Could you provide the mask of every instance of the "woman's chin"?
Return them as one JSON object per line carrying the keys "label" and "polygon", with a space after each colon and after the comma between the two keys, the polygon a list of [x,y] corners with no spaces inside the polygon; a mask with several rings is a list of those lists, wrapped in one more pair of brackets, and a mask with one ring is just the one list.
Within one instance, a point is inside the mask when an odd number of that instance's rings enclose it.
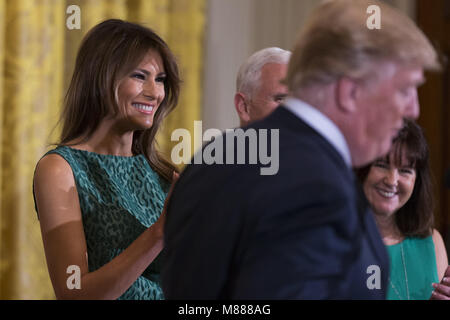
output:
{"label": "woman's chin", "polygon": [[394,215],[397,210],[397,208],[393,206],[377,206],[379,207],[374,207],[373,210],[376,214],[376,215],[387,218],[392,216],[393,215]]}

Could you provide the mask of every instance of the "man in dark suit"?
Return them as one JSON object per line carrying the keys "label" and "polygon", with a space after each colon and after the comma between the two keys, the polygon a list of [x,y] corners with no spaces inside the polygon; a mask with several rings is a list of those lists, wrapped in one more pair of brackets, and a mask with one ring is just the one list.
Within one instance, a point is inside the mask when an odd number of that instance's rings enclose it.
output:
{"label": "man in dark suit", "polygon": [[[239,145],[231,132],[219,138],[216,147],[225,146],[222,159],[214,164],[195,164],[187,166],[177,183],[168,206],[165,234],[165,265],[162,271],[162,285],[166,299],[384,299],[389,271],[387,255],[372,216],[353,176],[352,167],[366,164],[388,151],[393,137],[402,126],[403,118],[417,118],[419,113],[416,88],[423,80],[423,69],[439,68],[435,52],[426,38],[408,18],[386,5],[372,1],[335,0],[324,3],[313,13],[302,32],[291,57],[286,82],[292,96],[266,118],[245,128],[248,134],[245,152],[246,164],[228,163],[224,159],[233,151],[234,160],[239,159]],[[278,167],[268,175],[262,174],[264,165],[249,163],[255,144],[261,149],[267,142],[261,132],[270,133],[272,138],[263,150],[271,150],[271,156],[278,161]],[[373,4],[380,6],[383,17],[381,30],[371,30],[366,27],[366,9]],[[258,138],[252,141],[250,132]]]}

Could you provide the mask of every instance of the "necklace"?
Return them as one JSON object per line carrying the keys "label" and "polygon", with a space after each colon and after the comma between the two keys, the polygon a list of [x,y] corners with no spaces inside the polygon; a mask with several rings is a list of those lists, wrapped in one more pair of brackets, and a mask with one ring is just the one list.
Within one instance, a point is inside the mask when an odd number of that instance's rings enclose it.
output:
{"label": "necklace", "polygon": [[[407,295],[407,300],[410,300],[409,288],[408,281],[407,273],[406,268],[406,263],[405,259],[403,245],[403,241],[400,245],[401,251],[402,263],[404,271],[405,280]],[[391,285],[391,286],[397,295],[400,299],[400,300],[404,300],[397,289],[394,285],[390,278],[389,277],[389,281]]]}

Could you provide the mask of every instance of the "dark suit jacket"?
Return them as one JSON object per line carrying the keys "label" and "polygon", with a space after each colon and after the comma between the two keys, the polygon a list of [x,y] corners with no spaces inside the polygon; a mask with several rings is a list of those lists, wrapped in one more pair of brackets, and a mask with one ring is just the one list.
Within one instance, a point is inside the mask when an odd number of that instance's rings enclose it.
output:
{"label": "dark suit jacket", "polygon": [[[355,188],[354,176],[334,147],[314,130],[287,109],[281,106],[265,119],[250,126],[256,129],[279,129],[279,171],[275,176],[260,175],[260,165],[218,165],[194,164],[188,165],[176,184],[168,207],[165,231],[165,265],[162,269],[162,286],[166,299],[385,299],[388,272],[388,257],[367,204]],[[375,264],[382,273],[371,270]]]}

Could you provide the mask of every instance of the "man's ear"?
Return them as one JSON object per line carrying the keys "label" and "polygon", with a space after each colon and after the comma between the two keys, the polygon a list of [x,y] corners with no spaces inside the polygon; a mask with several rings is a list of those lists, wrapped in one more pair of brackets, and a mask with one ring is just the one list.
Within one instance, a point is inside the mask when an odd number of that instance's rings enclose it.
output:
{"label": "man's ear", "polygon": [[357,97],[358,83],[354,80],[346,77],[342,77],[337,81],[335,91],[336,89],[336,104],[339,109],[347,113],[351,113],[357,110],[356,97]]}
{"label": "man's ear", "polygon": [[250,120],[249,110],[249,106],[247,103],[245,95],[242,93],[238,92],[235,94],[234,101],[236,110],[240,119],[241,125],[243,125],[249,122]]}

